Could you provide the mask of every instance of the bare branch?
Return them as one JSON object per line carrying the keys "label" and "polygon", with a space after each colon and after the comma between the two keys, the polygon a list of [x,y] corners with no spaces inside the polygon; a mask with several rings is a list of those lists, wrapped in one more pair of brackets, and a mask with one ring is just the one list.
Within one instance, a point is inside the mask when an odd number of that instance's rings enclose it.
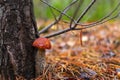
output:
{"label": "bare branch", "polygon": [[51,7],[49,7],[52,14],[55,20],[57,20],[56,16],[54,12]]}
{"label": "bare branch", "polygon": [[56,36],[64,33],[72,30],[72,28],[66,28],[66,29],[52,33],[50,35],[44,36],[44,37],[48,38]]}
{"label": "bare branch", "polygon": [[73,20],[75,20],[75,18],[77,15],[79,8],[80,8],[83,1],[84,0],[80,0],[79,3],[79,4],[76,9],[70,22],[70,29],[72,26],[73,21],[74,22]]}
{"label": "bare branch", "polygon": [[[79,22],[88,11],[93,5],[96,1],[97,0],[92,0],[90,4],[88,6],[83,12],[76,22],[77,23],[79,23]],[[76,23],[75,25],[74,24],[72,28],[74,28],[78,25]]]}
{"label": "bare branch", "polygon": [[85,26],[87,27],[80,28],[76,28],[73,30],[79,30],[89,28],[94,27],[94,26],[102,24],[111,20],[116,18],[120,16],[120,11],[118,14],[108,19],[95,24],[89,25]]}
{"label": "bare branch", "polygon": [[76,30],[81,30],[85,29],[96,26],[97,25],[102,24],[113,19],[118,17],[120,15],[120,11],[117,15],[109,19],[99,23],[92,25],[88,25],[87,27],[79,28],[67,28],[63,30],[55,32],[55,33],[50,34],[46,36],[43,37],[49,38],[62,34],[69,31]]}
{"label": "bare branch", "polygon": [[40,31],[39,30],[39,34],[40,34],[46,31],[54,25],[58,23],[61,19],[63,15],[64,15],[69,18],[73,20],[74,21],[71,17],[65,14],[70,8],[73,4],[74,4],[79,0],[75,0],[72,2],[66,7],[65,8],[63,11],[61,11],[56,8],[52,6],[46,2],[42,0],[41,1],[46,4],[50,7],[56,10],[61,13],[57,20],[56,20],[46,27],[44,28]]}
{"label": "bare branch", "polygon": [[[44,37],[48,38],[56,36],[64,33],[69,31],[76,30],[80,30],[85,29],[96,26],[97,25],[102,24],[119,16],[120,14],[120,12],[116,15],[110,18],[111,15],[113,15],[113,13],[116,13],[114,12],[118,10],[119,11],[118,9],[120,8],[120,1],[118,4],[115,8],[115,9],[112,10],[109,14],[97,21],[89,24],[82,24],[78,22],[84,17],[84,16],[93,5],[96,1],[97,0],[92,0],[91,2],[87,7],[82,13],[77,20],[76,22],[74,19],[75,18],[77,13],[74,13],[73,17],[72,18],[70,17],[71,20],[70,25],[70,27],[64,29],[59,31],[57,31],[48,35],[44,36]],[[66,13],[74,3],[72,3],[66,7],[62,12],[60,10],[60,14],[61,13],[59,17],[56,21],[49,25],[51,26],[55,24],[59,21],[60,21],[63,15],[66,15]],[[78,28],[76,27],[77,25],[84,26],[82,28]],[[80,3],[78,7],[76,10],[78,10],[80,7]],[[72,24],[73,22],[74,22],[73,26]],[[47,26],[48,30],[50,27],[48,28]],[[72,25],[72,27],[71,26]]]}
{"label": "bare branch", "polygon": [[75,23],[82,26],[89,26],[92,25],[90,26],[95,25],[103,21],[108,18],[116,11],[117,11],[117,10],[120,6],[120,1],[117,6],[107,15],[101,19],[95,22],[87,24]]}

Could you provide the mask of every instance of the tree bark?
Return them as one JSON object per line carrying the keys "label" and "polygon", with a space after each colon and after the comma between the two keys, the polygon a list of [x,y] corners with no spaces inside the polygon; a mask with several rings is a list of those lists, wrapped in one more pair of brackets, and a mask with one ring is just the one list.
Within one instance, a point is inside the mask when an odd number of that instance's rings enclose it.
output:
{"label": "tree bark", "polygon": [[36,25],[34,18],[33,11],[33,4],[32,0],[0,0],[0,70],[1,78],[0,80],[15,80],[15,76],[22,76],[28,80],[29,80],[35,77],[35,57],[37,50],[33,47],[32,46],[32,42],[38,37]]}

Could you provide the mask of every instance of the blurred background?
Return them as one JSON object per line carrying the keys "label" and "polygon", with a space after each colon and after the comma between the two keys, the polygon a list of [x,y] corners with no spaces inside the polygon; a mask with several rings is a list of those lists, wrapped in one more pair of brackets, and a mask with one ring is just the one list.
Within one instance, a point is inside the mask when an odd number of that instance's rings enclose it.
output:
{"label": "blurred background", "polygon": [[[82,21],[86,21],[90,22],[95,21],[103,17],[111,12],[117,5],[119,0],[97,0],[95,4],[94,5],[83,18]],[[36,19],[44,19],[42,20],[54,19],[54,17],[52,13],[50,8],[45,4],[39,0],[33,0],[34,2],[34,10]],[[45,1],[49,2],[48,3],[61,11],[74,0],[43,0]],[[92,0],[83,0],[81,4],[81,6],[79,10],[78,9],[78,13],[76,17],[76,19],[78,15],[79,16],[81,14],[91,1]],[[67,15],[72,16],[75,11],[76,7],[78,4],[79,3],[77,3],[73,5],[67,13]],[[57,11],[53,9],[52,10],[57,17],[60,13]],[[70,20],[66,17],[63,17],[64,20]],[[117,13],[117,11],[113,14],[113,15]]]}
{"label": "blurred background", "polygon": [[[97,27],[88,28],[83,30],[66,32],[65,34],[58,35],[49,39],[50,40],[52,44],[52,48],[50,50],[46,50],[46,61],[49,65],[42,78],[42,79],[47,80],[49,80],[47,78],[51,79],[52,80],[78,80],[76,79],[85,80],[120,80],[120,35],[118,35],[120,32],[120,21],[118,20],[112,20],[109,22],[107,22],[101,25],[97,25]],[[82,19],[79,23],[85,24],[94,23],[94,21],[98,21],[113,11],[120,1],[120,0],[96,0],[96,2],[92,7]],[[55,20],[54,16],[59,16],[60,14],[59,12],[54,9],[52,9],[52,11],[50,7],[39,0],[33,0],[34,2],[34,10],[39,31],[43,31],[41,29],[45,27]],[[70,19],[65,16],[61,19],[65,21],[61,21],[57,24],[52,26],[49,30],[44,33],[40,34],[40,38],[45,36],[64,29],[69,28],[69,25]],[[77,0],[79,1],[72,6],[67,12],[66,14],[72,17],[80,1],[81,1],[80,8],[79,10],[78,8],[78,14],[76,14],[75,19],[77,19],[90,3],[90,2],[94,0]],[[61,11],[73,1],[77,1],[75,0],[44,0],[42,1],[47,1],[48,4]],[[120,12],[120,5],[118,8],[108,19],[114,16]],[[77,26],[80,27],[80,28],[85,26]]]}

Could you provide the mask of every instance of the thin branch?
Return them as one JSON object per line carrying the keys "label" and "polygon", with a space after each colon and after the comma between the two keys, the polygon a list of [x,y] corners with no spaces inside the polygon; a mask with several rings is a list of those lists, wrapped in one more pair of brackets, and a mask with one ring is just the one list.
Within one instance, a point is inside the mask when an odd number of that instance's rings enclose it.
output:
{"label": "thin branch", "polygon": [[69,31],[76,30],[81,30],[93,27],[97,25],[102,24],[113,19],[118,18],[116,17],[120,16],[120,11],[117,15],[111,18],[99,23],[92,25],[89,26],[89,24],[87,27],[81,28],[67,28],[63,30],[55,32],[55,33],[50,34],[46,36],[43,37],[49,38],[62,34]]}
{"label": "thin branch", "polygon": [[44,28],[40,31],[39,30],[39,34],[40,34],[46,31],[54,25],[58,23],[61,19],[63,15],[64,15],[69,18],[72,19],[71,17],[65,14],[73,4],[74,4],[79,0],[75,0],[72,2],[66,7],[65,8],[63,11],[61,11],[56,8],[52,6],[46,2],[42,0],[41,1],[46,4],[50,7],[56,10],[61,13],[57,20],[56,20],[46,27]]}
{"label": "thin branch", "polygon": [[[93,5],[96,1],[97,0],[92,0],[90,4],[88,6],[83,12],[76,22],[77,23],[79,23],[79,22],[84,16]],[[78,25],[76,23],[75,25],[74,24],[72,28],[74,28]]]}
{"label": "thin branch", "polygon": [[79,3],[79,4],[76,9],[70,22],[70,29],[72,26],[73,21],[74,23],[73,19],[74,21],[76,16],[77,16],[79,8],[80,8],[83,1],[84,0],[80,0]]}
{"label": "thin branch", "polygon": [[[117,5],[109,14],[106,15],[106,16],[95,22],[97,22],[89,23],[89,24],[82,24],[82,23],[73,23],[81,26],[92,26],[92,25],[95,25],[105,20],[105,19],[109,18],[114,12],[117,11],[117,9],[119,9],[120,8],[120,1]],[[65,23],[69,23],[64,21]],[[118,10],[119,11],[119,10]]]}
{"label": "thin branch", "polygon": [[54,12],[51,7],[49,7],[52,14],[56,22],[57,18]]}
{"label": "thin branch", "polygon": [[[110,18],[108,18],[112,15],[113,15],[114,12],[117,11],[120,6],[120,1],[118,4],[115,8],[116,9],[112,9],[114,10],[109,13],[109,14],[97,21],[89,24],[80,24],[79,22],[84,16],[93,5],[96,1],[97,0],[92,0],[92,1],[88,6],[83,12],[79,18],[78,18],[76,22],[74,19],[75,16],[74,16],[71,18],[70,16],[71,22],[72,25],[72,20],[74,20],[75,24],[74,23],[73,27],[71,27],[55,32],[50,34],[46,36],[43,37],[49,38],[52,37],[65,33],[69,31],[76,30],[81,30],[93,27],[97,25],[102,24],[117,17],[120,15],[120,12],[116,15]],[[71,7],[72,6],[68,7],[68,5],[61,13],[58,19],[59,21],[61,18],[61,14],[62,16],[67,14],[64,13],[68,10],[67,9]],[[83,26],[85,27],[79,28],[75,27],[78,25]],[[52,25],[50,24],[52,26],[53,25],[57,23],[55,23],[53,21]],[[57,21],[58,20],[54,21],[57,22]]]}
{"label": "thin branch", "polygon": [[94,26],[102,24],[111,20],[116,18],[120,16],[120,11],[119,13],[111,18],[108,19],[95,24],[86,26],[87,27],[79,28],[73,29],[75,30],[79,30],[89,28],[94,27]]}
{"label": "thin branch", "polygon": [[[49,7],[52,14],[55,20],[57,20],[56,16],[52,8],[53,7]],[[47,4],[49,2],[45,0]]]}
{"label": "thin branch", "polygon": [[52,33],[46,36],[43,36],[47,38],[48,38],[56,36],[64,33],[72,30],[72,28],[66,28],[66,29]]}
{"label": "thin branch", "polygon": [[99,23],[103,21],[109,17],[116,11],[117,11],[117,10],[120,6],[120,1],[117,6],[107,15],[101,19],[95,22],[87,24],[75,23],[82,26],[90,26],[91,24],[91,26]]}
{"label": "thin branch", "polygon": [[[72,2],[62,11],[62,13],[61,13],[59,18],[62,18],[63,15],[66,14],[66,12],[70,9],[71,6],[76,3],[78,0],[76,0]],[[73,20],[73,18],[70,17],[70,19],[72,19]],[[63,13],[65,13],[63,14]],[[58,19],[59,20],[59,19]]]}

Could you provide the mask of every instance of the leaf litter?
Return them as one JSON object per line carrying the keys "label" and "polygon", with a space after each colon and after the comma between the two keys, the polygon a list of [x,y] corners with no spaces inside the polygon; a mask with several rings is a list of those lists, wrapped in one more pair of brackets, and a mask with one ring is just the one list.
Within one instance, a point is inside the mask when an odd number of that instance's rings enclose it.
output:
{"label": "leaf litter", "polygon": [[[40,76],[39,79],[35,79],[38,80],[80,80],[119,80],[120,78],[120,36],[120,25],[119,21],[114,21],[116,22],[108,22],[104,24],[88,29],[84,30],[82,30],[82,39],[80,39],[80,34],[79,36],[80,31],[76,31],[68,32],[66,33],[50,39],[52,43],[52,49],[46,51],[46,60],[48,65],[46,67],[45,71],[46,71],[45,75]],[[47,33],[48,35],[52,30]],[[82,44],[81,46],[81,41],[79,40],[82,40]],[[66,25],[65,23],[64,26]]]}

